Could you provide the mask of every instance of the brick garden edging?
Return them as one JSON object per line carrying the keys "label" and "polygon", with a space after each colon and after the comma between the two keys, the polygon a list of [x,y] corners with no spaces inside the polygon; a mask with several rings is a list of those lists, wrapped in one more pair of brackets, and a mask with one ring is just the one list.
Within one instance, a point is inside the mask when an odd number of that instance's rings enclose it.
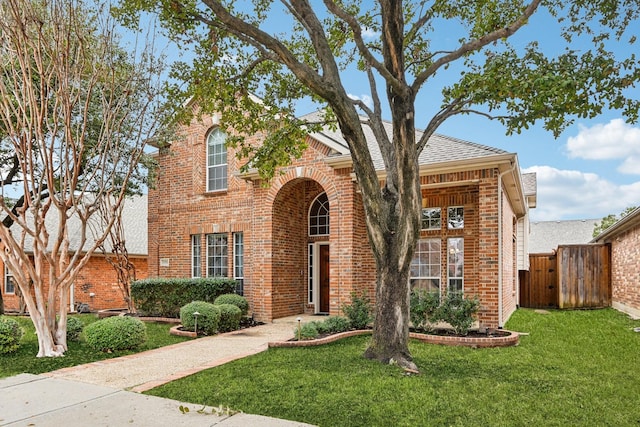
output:
{"label": "brick garden edging", "polygon": [[500,330],[510,335],[491,337],[466,337],[458,336],[436,335],[414,333],[410,333],[410,337],[427,343],[454,346],[462,346],[476,348],[486,348],[516,346],[519,342],[519,334],[516,332],[505,330]]}
{"label": "brick garden edging", "polygon": [[[448,336],[434,335],[415,333],[410,333],[410,337],[427,343],[454,346],[463,346],[475,348],[482,348],[505,347],[518,345],[519,341],[519,334],[516,332],[504,330],[501,331],[509,334],[509,335],[494,337],[470,337]],[[332,335],[323,338],[312,340],[269,342],[268,344],[269,348],[298,347],[304,347],[324,345],[348,337],[367,334],[371,334],[371,330],[356,330]]]}

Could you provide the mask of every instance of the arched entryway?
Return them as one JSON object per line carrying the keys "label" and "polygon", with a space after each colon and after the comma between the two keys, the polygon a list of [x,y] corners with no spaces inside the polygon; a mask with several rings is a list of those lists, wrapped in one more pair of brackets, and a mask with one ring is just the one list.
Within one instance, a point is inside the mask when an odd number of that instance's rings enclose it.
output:
{"label": "arched entryway", "polygon": [[329,312],[330,281],[329,274],[330,251],[329,240],[329,202],[324,189],[318,182],[307,178],[299,178],[286,183],[278,192],[273,202],[272,223],[273,248],[272,253],[272,317],[276,318],[305,313]]}

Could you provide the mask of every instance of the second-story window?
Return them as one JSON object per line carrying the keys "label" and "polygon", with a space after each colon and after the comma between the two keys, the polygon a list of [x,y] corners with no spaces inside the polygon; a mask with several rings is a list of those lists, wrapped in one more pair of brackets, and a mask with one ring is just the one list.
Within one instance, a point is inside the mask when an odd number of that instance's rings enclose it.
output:
{"label": "second-story window", "polygon": [[217,128],[210,133],[207,139],[207,191],[211,192],[225,190],[227,189],[227,152],[225,144],[226,138],[226,134]]}

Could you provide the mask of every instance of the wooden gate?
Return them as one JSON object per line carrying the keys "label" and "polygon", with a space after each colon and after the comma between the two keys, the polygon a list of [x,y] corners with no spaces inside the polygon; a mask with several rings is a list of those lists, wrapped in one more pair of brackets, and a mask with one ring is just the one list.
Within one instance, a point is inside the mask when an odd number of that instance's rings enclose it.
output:
{"label": "wooden gate", "polygon": [[611,305],[611,279],[610,246],[590,244],[586,245],[562,245],[558,247],[556,254],[533,254],[529,255],[530,267],[529,272],[520,272],[520,306],[530,308],[590,308],[607,307]]}
{"label": "wooden gate", "polygon": [[558,274],[558,285],[559,290],[558,303],[559,308],[590,308],[607,307],[611,305],[611,280],[610,245],[568,245],[566,246],[559,246],[557,251],[559,269]]}
{"label": "wooden gate", "polygon": [[520,277],[520,306],[530,308],[558,308],[557,272],[557,258],[555,254],[536,254],[529,257],[530,263],[530,268],[528,272],[523,272]]}

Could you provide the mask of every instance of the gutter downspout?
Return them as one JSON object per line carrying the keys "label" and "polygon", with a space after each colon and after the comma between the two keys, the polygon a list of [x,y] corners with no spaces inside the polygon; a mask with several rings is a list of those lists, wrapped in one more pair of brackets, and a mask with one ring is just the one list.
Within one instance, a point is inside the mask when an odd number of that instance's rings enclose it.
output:
{"label": "gutter downspout", "polygon": [[510,168],[500,173],[498,177],[498,269],[498,328],[502,330],[503,326],[503,219],[502,198],[503,194],[502,181],[502,177],[506,174],[515,170],[515,163],[511,160]]}

